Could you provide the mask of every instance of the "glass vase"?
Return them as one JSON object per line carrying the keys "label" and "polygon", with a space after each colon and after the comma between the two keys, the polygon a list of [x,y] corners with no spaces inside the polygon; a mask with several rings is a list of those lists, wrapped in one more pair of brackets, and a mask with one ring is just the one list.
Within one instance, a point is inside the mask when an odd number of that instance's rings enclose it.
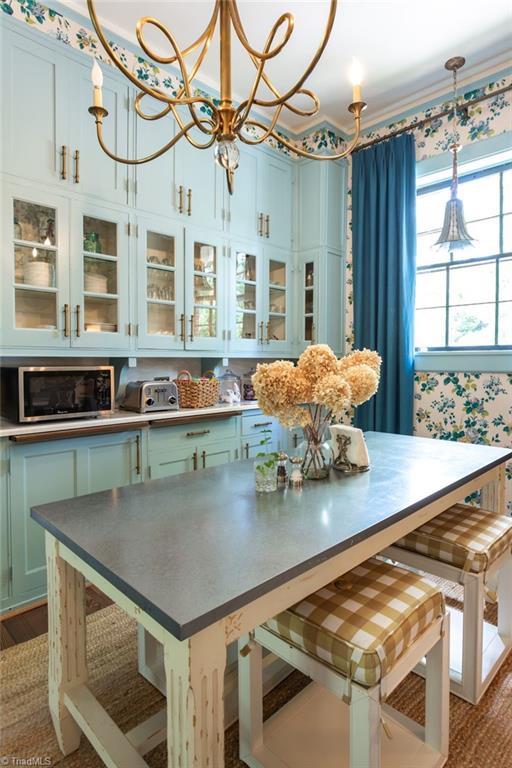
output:
{"label": "glass vase", "polygon": [[256,459],[254,465],[255,487],[256,492],[265,493],[276,491],[278,483],[277,480],[277,462],[274,456],[264,456]]}
{"label": "glass vase", "polygon": [[329,439],[330,435],[329,428],[332,414],[330,409],[318,405],[308,404],[310,415],[310,423],[303,428],[304,440],[299,449],[300,454],[303,458],[302,469],[304,479],[311,480],[319,480],[327,478],[333,465],[334,456]]}

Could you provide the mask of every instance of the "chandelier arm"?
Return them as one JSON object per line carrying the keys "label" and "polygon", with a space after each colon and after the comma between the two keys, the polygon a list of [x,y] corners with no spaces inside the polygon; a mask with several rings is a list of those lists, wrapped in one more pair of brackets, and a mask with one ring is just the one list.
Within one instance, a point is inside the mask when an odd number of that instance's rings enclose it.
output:
{"label": "chandelier arm", "polygon": [[154,152],[142,158],[135,158],[133,159],[120,157],[110,150],[105,143],[103,136],[103,116],[95,115],[98,142],[105,154],[115,161],[130,165],[141,165],[149,162],[163,155],[170,149],[184,136],[194,147],[201,149],[206,149],[212,146],[215,140],[215,135],[206,143],[201,145],[194,141],[188,136],[188,132],[194,125],[193,121],[189,123],[181,130],[166,144]]}
{"label": "chandelier arm", "polygon": [[[161,56],[155,52],[150,50],[149,46],[144,41],[142,35],[142,29],[147,23],[156,25],[162,31],[160,24],[154,17],[142,17],[137,23],[136,28],[136,32],[139,43],[146,54],[155,61],[162,64],[172,64],[177,60],[177,56],[165,57]],[[181,51],[181,55],[185,57],[196,50],[202,43],[211,40],[215,27],[217,21],[220,4],[220,0],[216,0],[211,17],[204,31],[196,41],[186,48]],[[167,27],[163,33],[167,38]]]}
{"label": "chandelier arm", "polygon": [[[181,129],[185,128],[185,123],[177,111],[176,107],[181,105],[185,106],[189,105],[190,100],[174,103],[169,103],[160,112],[153,114],[145,113],[141,108],[140,104],[146,93],[140,91],[134,99],[134,107],[138,116],[145,120],[152,121],[162,118],[171,112]],[[203,118],[199,117],[198,121],[193,118],[195,126],[200,122],[200,129],[204,134],[209,135],[217,130],[219,123],[218,111],[214,104],[206,102],[212,111],[212,116],[215,116],[215,121],[210,118]],[[204,99],[197,97],[192,100],[196,103],[205,103]]]}
{"label": "chandelier arm", "polygon": [[[219,119],[218,114],[216,111],[215,113],[217,120],[215,122],[209,118],[200,118],[201,123],[205,125],[201,129],[204,134],[212,136],[212,140],[204,144],[201,143],[194,139],[186,133],[186,137],[191,145],[199,149],[206,148],[212,145],[219,127]],[[186,124],[179,114],[174,104],[171,108],[175,119],[181,130],[187,132],[195,125],[195,121],[192,123]]]}
{"label": "chandelier arm", "polygon": [[[301,89],[304,83],[313,71],[322,55],[330,38],[336,14],[337,6],[337,0],[331,0],[329,14],[324,33],[324,36],[312,60],[298,81],[285,93],[272,100],[255,99],[253,104],[264,107],[272,107],[284,104]],[[267,79],[266,84],[268,85]]]}
{"label": "chandelier arm", "polygon": [[228,5],[231,18],[235,31],[240,42],[249,55],[261,61],[265,61],[271,59],[281,52],[286,45],[293,32],[294,26],[294,18],[292,14],[288,12],[281,15],[274,24],[272,29],[276,31],[287,21],[287,27],[283,39],[274,49],[265,50],[260,52],[253,48],[248,41],[239,13],[236,0],[232,0]]}

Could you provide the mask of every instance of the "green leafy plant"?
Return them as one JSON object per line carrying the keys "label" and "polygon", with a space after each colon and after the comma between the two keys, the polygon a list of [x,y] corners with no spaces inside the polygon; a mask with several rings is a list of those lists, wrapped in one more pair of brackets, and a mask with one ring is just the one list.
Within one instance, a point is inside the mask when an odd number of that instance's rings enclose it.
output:
{"label": "green leafy plant", "polygon": [[[255,469],[262,474],[267,474],[276,468],[279,455],[277,452],[271,452],[259,451],[256,455],[256,459],[262,459],[262,461],[257,461],[256,464]],[[260,446],[268,446],[271,442],[271,430],[266,429],[261,431],[264,436],[260,442]]]}

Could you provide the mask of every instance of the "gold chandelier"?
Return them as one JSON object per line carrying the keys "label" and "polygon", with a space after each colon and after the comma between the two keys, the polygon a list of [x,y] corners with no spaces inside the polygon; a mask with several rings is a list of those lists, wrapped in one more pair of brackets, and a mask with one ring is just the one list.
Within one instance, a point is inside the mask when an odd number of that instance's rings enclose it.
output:
{"label": "gold chandelier", "polygon": [[[335,160],[348,156],[356,146],[360,133],[361,112],[367,107],[361,99],[360,79],[355,70],[353,77],[353,101],[348,108],[354,117],[355,135],[349,145],[339,154],[318,155],[299,148],[277,132],[278,121],[284,109],[303,117],[311,117],[319,113],[320,102],[318,96],[303,85],[316,66],[326,47],[332,31],[337,7],[337,0],[331,0],[328,17],[322,41],[305,71],[285,93],[280,93],[265,71],[266,63],[277,56],[288,43],[294,29],[294,16],[288,12],[281,15],[272,26],[262,51],[258,51],[251,46],[240,18],[236,0],[215,0],[212,16],[200,37],[187,48],[180,49],[171,31],[156,18],[146,16],[139,19],[136,26],[137,40],[144,53],[158,64],[178,66],[182,84],[175,96],[171,96],[159,89],[140,81],[119,58],[106,38],[98,20],[94,0],[87,0],[89,14],[99,39],[111,61],[139,89],[133,104],[137,115],[144,120],[157,120],[172,114],[178,126],[176,134],[161,148],[145,157],[134,159],[119,157],[106,146],[103,135],[103,120],[109,115],[102,102],[102,72],[96,60],[93,67],[93,105],[88,110],[95,118],[98,141],[105,153],[114,160],[125,164],[136,165],[149,162],[163,154],[184,137],[197,149],[207,149],[215,143],[215,159],[226,172],[228,188],[232,195],[234,174],[239,162],[238,140],[248,145],[259,144],[272,137],[297,155],[317,160]],[[207,53],[218,22],[220,26],[220,100],[217,104],[208,96],[192,92],[191,82],[197,74]],[[237,106],[233,104],[231,82],[231,38],[232,28],[254,65],[256,72],[248,97]],[[171,55],[163,56],[152,50],[145,39],[145,25],[155,28],[161,32],[171,48]],[[145,112],[142,106],[143,97],[148,95],[162,104],[162,109],[155,114]],[[271,110],[268,124],[251,116],[251,109]],[[310,100],[310,108],[301,108],[291,101],[296,95]],[[197,57],[189,71],[185,59],[197,50]],[[263,82],[271,94],[265,99],[258,93]],[[182,118],[179,107],[187,110],[187,119]],[[275,44],[275,39],[281,29],[282,39]],[[254,129],[250,134],[248,128]]]}

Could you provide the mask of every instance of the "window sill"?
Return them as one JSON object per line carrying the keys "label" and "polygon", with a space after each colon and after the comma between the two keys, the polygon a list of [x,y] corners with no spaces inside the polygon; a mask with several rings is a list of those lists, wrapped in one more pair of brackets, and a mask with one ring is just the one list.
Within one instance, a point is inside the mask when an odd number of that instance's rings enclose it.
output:
{"label": "window sill", "polygon": [[473,351],[463,350],[451,350],[447,351],[431,351],[419,352],[415,354],[415,370],[429,372],[471,372],[512,373],[512,350],[477,350]]}

